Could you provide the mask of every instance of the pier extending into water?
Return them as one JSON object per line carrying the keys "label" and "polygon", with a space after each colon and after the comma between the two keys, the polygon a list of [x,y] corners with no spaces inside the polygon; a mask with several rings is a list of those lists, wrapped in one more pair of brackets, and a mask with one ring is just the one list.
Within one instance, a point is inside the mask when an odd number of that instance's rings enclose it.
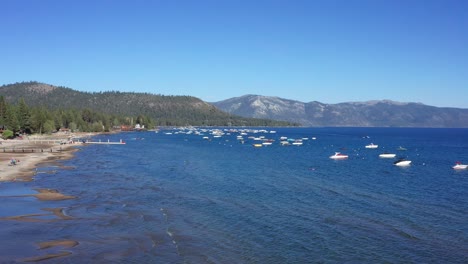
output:
{"label": "pier extending into water", "polygon": [[[0,141],[0,153],[23,153],[46,152],[62,152],[62,145],[72,145],[95,144],[116,145],[120,145],[127,144],[122,140],[115,142],[109,140],[105,141],[93,141],[75,138],[67,140],[61,139],[34,139],[12,140],[6,140]],[[33,146],[37,144],[37,147]]]}
{"label": "pier extending into water", "polygon": [[112,142],[108,140],[109,141],[104,141],[98,140],[100,141],[84,141],[81,143],[86,144],[119,144],[117,145],[123,144],[127,144],[122,140],[121,140],[117,142]]}

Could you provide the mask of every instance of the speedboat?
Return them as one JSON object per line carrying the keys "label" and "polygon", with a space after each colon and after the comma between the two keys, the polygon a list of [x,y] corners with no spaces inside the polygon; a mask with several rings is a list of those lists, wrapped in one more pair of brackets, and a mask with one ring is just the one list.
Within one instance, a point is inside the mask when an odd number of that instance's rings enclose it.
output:
{"label": "speedboat", "polygon": [[468,165],[461,164],[460,162],[456,162],[456,164],[451,168],[456,169],[467,169],[468,167]]}
{"label": "speedboat", "polygon": [[372,149],[378,148],[378,145],[376,145],[372,143],[370,144],[365,146],[365,148]]}
{"label": "speedboat", "polygon": [[412,163],[410,162],[412,161],[404,159],[400,159],[396,161],[395,160],[394,165],[399,166],[408,166]]}
{"label": "speedboat", "polygon": [[303,145],[303,144],[302,140],[295,140],[292,144],[292,145],[299,146]]}
{"label": "speedboat", "polygon": [[378,156],[381,158],[394,158],[396,155],[397,154],[387,153],[383,153]]}
{"label": "speedboat", "polygon": [[348,155],[342,154],[339,152],[335,152],[335,154],[331,156],[330,155],[330,159],[347,159],[348,157]]}

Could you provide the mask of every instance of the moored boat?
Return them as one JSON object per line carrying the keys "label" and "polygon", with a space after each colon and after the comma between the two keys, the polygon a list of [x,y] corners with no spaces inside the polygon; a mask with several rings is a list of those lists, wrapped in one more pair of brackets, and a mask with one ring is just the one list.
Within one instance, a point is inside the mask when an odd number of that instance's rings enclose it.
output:
{"label": "moored boat", "polygon": [[380,156],[378,157],[383,158],[393,158],[397,155],[396,154],[388,153],[383,153],[378,155]]}
{"label": "moored boat", "polygon": [[462,164],[460,163],[462,162],[456,162],[456,163],[452,168],[457,170],[462,169],[467,169],[468,167],[468,165]]}
{"label": "moored boat", "polygon": [[395,160],[394,165],[399,166],[408,166],[412,163],[410,162],[412,161],[404,159],[400,159],[396,161]]}
{"label": "moored boat", "polygon": [[295,140],[292,144],[292,145],[299,146],[303,145],[303,144],[302,140]]}
{"label": "moored boat", "polygon": [[341,152],[335,152],[335,154],[331,156],[330,155],[330,159],[347,159],[348,157],[348,155],[340,153]]}
{"label": "moored boat", "polygon": [[371,149],[375,149],[378,148],[378,145],[376,145],[372,143],[370,144],[365,146],[365,148]]}

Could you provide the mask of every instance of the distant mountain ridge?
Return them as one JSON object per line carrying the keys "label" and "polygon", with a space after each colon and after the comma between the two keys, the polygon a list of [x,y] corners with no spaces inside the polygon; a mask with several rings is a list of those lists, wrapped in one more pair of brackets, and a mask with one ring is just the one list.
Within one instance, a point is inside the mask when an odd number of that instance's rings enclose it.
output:
{"label": "distant mountain ridge", "polygon": [[229,113],[246,117],[265,118],[295,122],[299,123],[305,126],[314,126],[318,127],[329,126],[334,127],[338,126],[351,127],[446,127],[468,127],[468,109],[437,107],[411,102],[406,103],[387,100],[378,100],[363,102],[349,102],[334,104],[328,104],[315,101],[306,103],[298,101],[276,97],[256,95],[246,95],[229,99],[213,103],[218,108]]}

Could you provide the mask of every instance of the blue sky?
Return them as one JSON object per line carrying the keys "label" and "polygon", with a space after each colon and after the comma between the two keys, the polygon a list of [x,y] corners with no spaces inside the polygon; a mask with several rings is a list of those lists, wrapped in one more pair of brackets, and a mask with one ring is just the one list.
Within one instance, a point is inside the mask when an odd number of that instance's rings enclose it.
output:
{"label": "blue sky", "polygon": [[387,99],[405,102],[419,102],[430,105],[468,108],[468,1],[444,0],[437,1],[423,0],[229,0],[100,1],[2,0],[0,4],[0,85],[33,80],[83,91],[106,91],[113,90],[172,95],[191,95],[211,102],[249,94],[274,96],[306,102],[315,101],[330,103]]}

